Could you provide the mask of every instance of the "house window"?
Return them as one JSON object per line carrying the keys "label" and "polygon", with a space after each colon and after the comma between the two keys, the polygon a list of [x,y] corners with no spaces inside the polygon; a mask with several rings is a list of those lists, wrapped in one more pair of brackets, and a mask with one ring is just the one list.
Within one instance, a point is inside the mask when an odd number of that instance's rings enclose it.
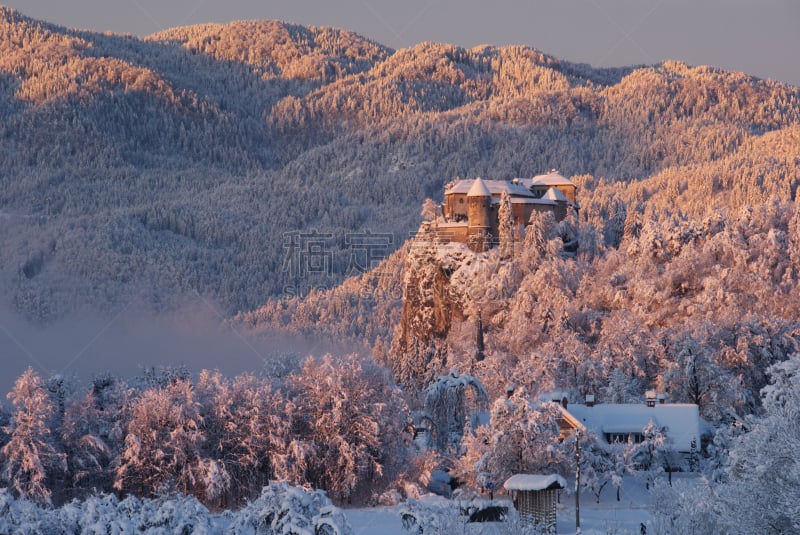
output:
{"label": "house window", "polygon": [[625,443],[639,444],[644,441],[644,435],[640,432],[634,432],[632,433],[605,433],[605,439],[609,444],[620,443],[627,444]]}

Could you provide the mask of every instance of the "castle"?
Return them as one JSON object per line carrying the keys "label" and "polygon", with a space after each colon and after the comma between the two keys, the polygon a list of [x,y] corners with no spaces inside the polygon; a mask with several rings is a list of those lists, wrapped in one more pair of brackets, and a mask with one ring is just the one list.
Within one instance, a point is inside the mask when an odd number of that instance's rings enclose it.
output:
{"label": "castle", "polygon": [[550,173],[536,176],[530,179],[494,180],[484,180],[480,178],[455,180],[445,186],[444,203],[441,207],[442,219],[437,218],[435,229],[437,239],[443,242],[456,242],[467,243],[471,249],[478,252],[488,250],[498,241],[499,209],[504,191],[509,195],[514,228],[521,228],[527,225],[533,212],[552,212],[558,222],[565,219],[570,209],[577,211],[579,207],[576,198],[576,185],[553,169]]}

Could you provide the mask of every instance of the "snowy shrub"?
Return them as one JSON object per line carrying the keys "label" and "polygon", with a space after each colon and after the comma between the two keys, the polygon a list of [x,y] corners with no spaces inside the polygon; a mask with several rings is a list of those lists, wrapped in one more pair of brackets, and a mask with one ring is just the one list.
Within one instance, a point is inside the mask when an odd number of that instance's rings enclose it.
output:
{"label": "snowy shrub", "polygon": [[74,501],[65,505],[57,511],[59,521],[64,531],[68,533],[80,533],[88,535],[96,535],[115,534],[134,530],[134,525],[129,515],[121,514],[119,501],[114,495],[106,494],[105,495],[91,496],[83,502]]}
{"label": "snowy shrub", "polygon": [[300,488],[281,483],[264,487],[261,496],[236,514],[229,528],[230,534],[245,535],[347,535],[353,533],[343,512],[334,507],[323,491],[307,492]]}
{"label": "snowy shrub", "polygon": [[57,509],[43,509],[30,500],[17,500],[5,489],[0,489],[0,534],[34,535],[51,533],[100,535],[134,533],[152,535],[195,534],[200,535],[218,533],[222,523],[228,524],[226,532],[242,535],[350,535],[352,531],[343,513],[334,507],[322,491],[307,493],[301,489],[283,484],[277,484],[264,488],[260,497],[242,510],[214,516],[193,497],[180,496],[164,497],[153,500],[140,500],[132,496],[120,501],[111,494],[93,496],[82,502],[74,501]]}
{"label": "snowy shrub", "polygon": [[181,496],[142,501],[132,496],[120,501],[113,495],[107,494],[90,497],[83,502],[73,501],[57,509],[43,509],[30,500],[16,500],[4,489],[0,489],[0,533],[12,533],[20,535],[50,533],[100,535],[131,533],[141,533],[151,535],[194,534],[202,535],[214,533],[213,516],[195,498]]}
{"label": "snowy shrub", "polygon": [[406,498],[419,499],[426,491],[419,485],[415,483],[411,482],[402,482],[402,493]]}
{"label": "snowy shrub", "polygon": [[689,482],[680,480],[671,485],[663,479],[659,479],[654,482],[651,492],[652,500],[653,523],[652,530],[657,535],[662,534],[666,535],[676,533],[684,535],[700,535],[725,532],[720,525],[717,496],[706,480],[694,481]]}
{"label": "snowy shrub", "polygon": [[403,528],[410,533],[419,535],[449,533],[458,533],[461,526],[461,532],[465,531],[466,518],[461,515],[459,510],[453,502],[435,503],[424,503],[410,498],[400,511]]}
{"label": "snowy shrub", "polygon": [[27,500],[16,500],[7,489],[0,489],[0,533],[12,533],[22,535],[33,535],[57,530],[57,523],[53,521],[49,512],[31,501]]}
{"label": "snowy shrub", "polygon": [[377,504],[384,506],[391,506],[398,505],[402,500],[402,496],[397,489],[390,489],[385,492],[379,495],[375,500]]}
{"label": "snowy shrub", "polygon": [[192,496],[175,496],[171,497],[153,500],[143,500],[134,526],[140,531],[148,533],[166,535],[176,533],[180,534],[189,533],[201,535],[213,533],[209,511]]}

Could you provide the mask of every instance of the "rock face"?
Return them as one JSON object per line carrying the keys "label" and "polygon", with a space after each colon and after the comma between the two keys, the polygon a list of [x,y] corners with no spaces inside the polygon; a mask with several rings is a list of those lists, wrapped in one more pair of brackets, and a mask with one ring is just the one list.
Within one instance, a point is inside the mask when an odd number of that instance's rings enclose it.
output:
{"label": "rock face", "polygon": [[420,389],[428,385],[438,375],[447,360],[445,341],[454,322],[464,318],[460,297],[453,289],[450,283],[451,270],[440,259],[431,233],[418,237],[418,247],[413,247],[406,260],[405,275],[403,282],[403,300],[400,320],[396,328],[392,345],[390,366],[397,382]]}

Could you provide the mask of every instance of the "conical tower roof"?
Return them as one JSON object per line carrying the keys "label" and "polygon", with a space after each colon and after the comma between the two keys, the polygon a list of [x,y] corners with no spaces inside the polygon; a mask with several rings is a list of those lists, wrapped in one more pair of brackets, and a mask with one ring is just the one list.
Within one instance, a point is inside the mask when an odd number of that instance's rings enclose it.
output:
{"label": "conical tower roof", "polygon": [[491,193],[486,185],[480,177],[477,177],[474,181],[472,186],[468,192],[466,197],[476,197],[480,196],[485,197],[490,197]]}
{"label": "conical tower roof", "polygon": [[567,202],[567,199],[561,191],[554,187],[550,187],[544,196],[544,198],[555,201]]}

